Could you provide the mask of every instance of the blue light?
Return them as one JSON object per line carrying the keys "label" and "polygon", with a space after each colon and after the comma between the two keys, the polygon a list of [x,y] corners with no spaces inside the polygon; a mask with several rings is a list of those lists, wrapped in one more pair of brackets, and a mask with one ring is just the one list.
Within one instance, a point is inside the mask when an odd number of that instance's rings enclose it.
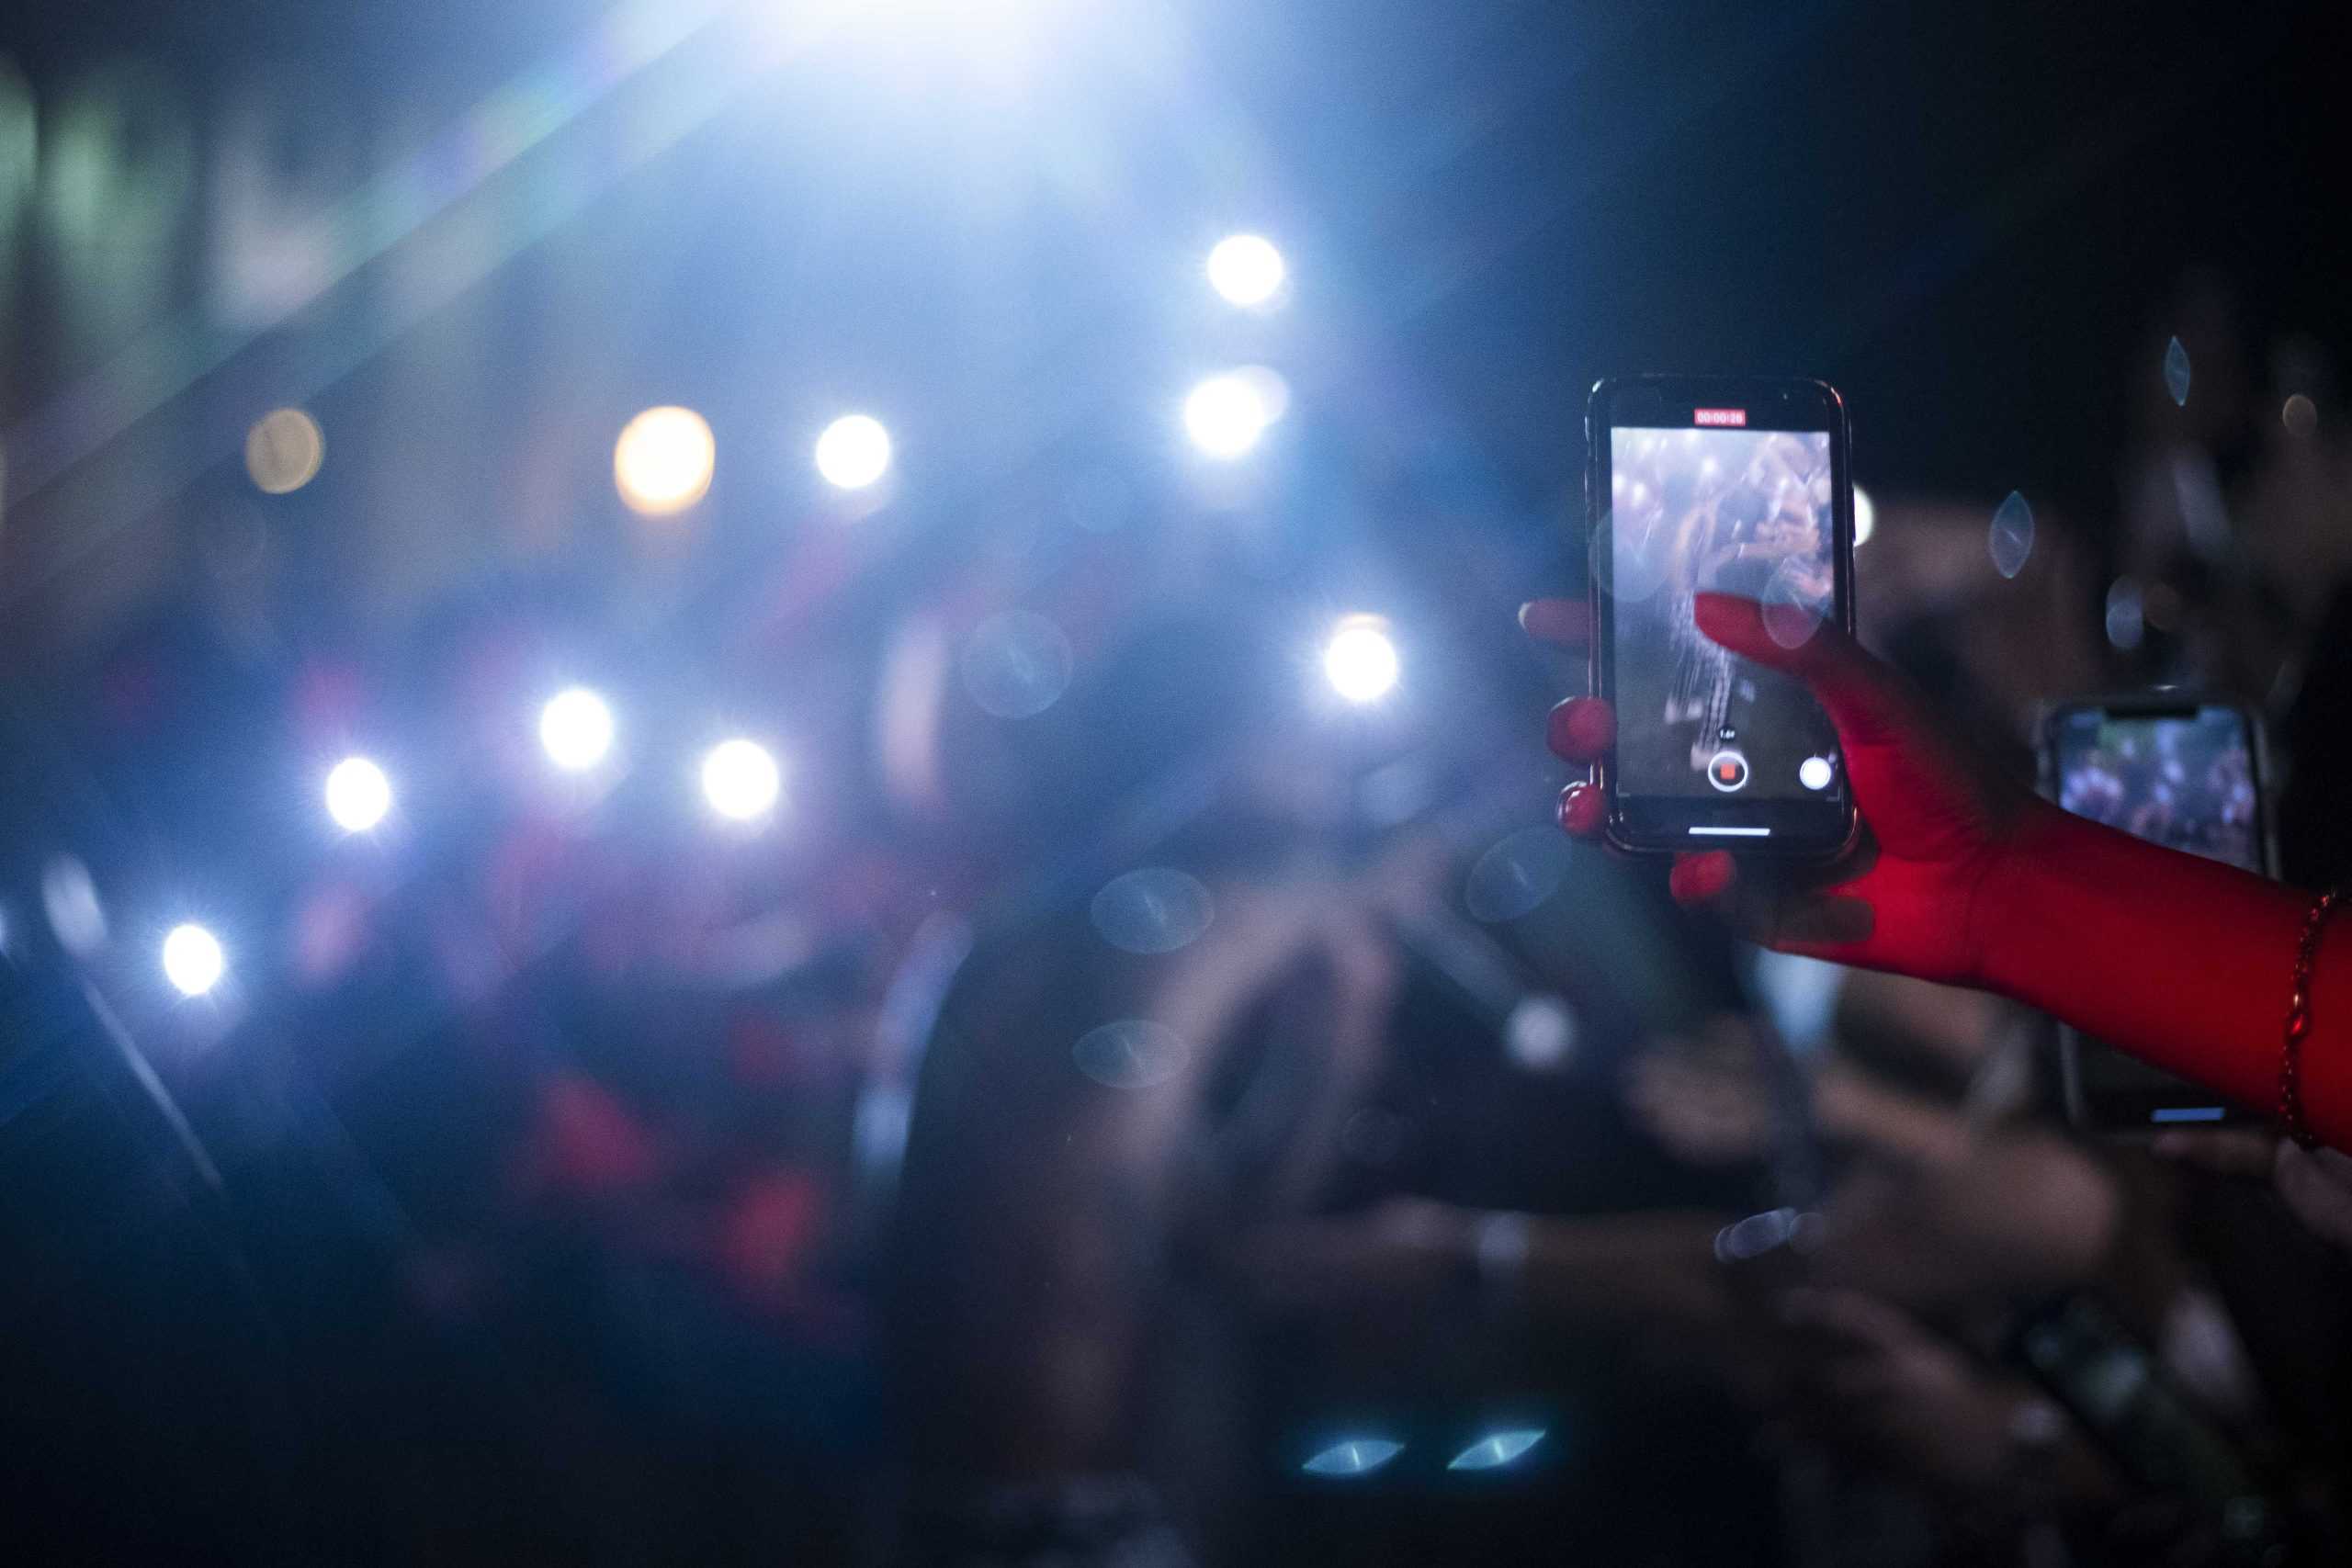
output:
{"label": "blue light", "polygon": [[1544,1429],[1516,1429],[1494,1433],[1481,1438],[1465,1449],[1450,1461],[1448,1469],[1457,1471],[1486,1471],[1505,1466],[1521,1458],[1540,1442],[1545,1434]]}
{"label": "blue light", "polygon": [[1323,1450],[1306,1461],[1302,1467],[1306,1472],[1331,1477],[1355,1477],[1375,1471],[1392,1461],[1402,1450],[1404,1445],[1388,1439],[1364,1438],[1345,1440]]}

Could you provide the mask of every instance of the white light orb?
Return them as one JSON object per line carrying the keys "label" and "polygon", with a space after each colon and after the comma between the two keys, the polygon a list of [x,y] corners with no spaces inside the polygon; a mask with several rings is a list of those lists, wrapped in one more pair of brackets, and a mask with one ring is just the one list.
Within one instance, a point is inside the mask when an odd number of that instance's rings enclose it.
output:
{"label": "white light orb", "polygon": [[781,794],[781,771],[775,759],[766,749],[749,739],[739,738],[721,742],[706,754],[700,773],[705,798],[715,814],[732,821],[752,821],[772,810]]}
{"label": "white light orb", "polygon": [[557,767],[568,772],[584,772],[596,766],[609,752],[616,735],[615,719],[608,705],[597,693],[583,687],[571,687],[557,694],[545,704],[539,716],[538,735],[545,753]]}
{"label": "white light orb", "polygon": [[1375,616],[1351,616],[1339,624],[1324,648],[1323,667],[1327,678],[1339,695],[1354,704],[1368,704],[1380,699],[1396,686],[1400,673],[1400,656],[1383,622]]}
{"label": "white light orb", "polygon": [[615,448],[615,478],[623,502],[644,516],[665,516],[683,512],[703,498],[710,486],[715,466],[715,439],[707,421],[692,410],[671,405],[645,410],[627,423]]}
{"label": "white light orb", "polygon": [[1805,759],[1800,765],[1798,770],[1800,782],[1806,789],[1818,792],[1827,789],[1834,781],[1835,775],[1834,765],[1827,757],[1815,755]]}
{"label": "white light orb", "polygon": [[247,472],[256,488],[270,495],[288,494],[301,488],[316,477],[323,462],[323,436],[316,419],[300,408],[281,407],[266,414],[250,428],[243,449]]}
{"label": "white light orb", "polygon": [[1874,532],[1875,515],[1874,503],[1867,491],[1857,485],[1853,493],[1853,542],[1857,547],[1867,542]]}
{"label": "white light orb", "polygon": [[1286,265],[1279,250],[1263,236],[1245,233],[1232,235],[1219,242],[1209,254],[1205,268],[1213,288],[1229,303],[1244,307],[1262,304],[1273,299],[1286,278]]}
{"label": "white light orb", "polygon": [[865,489],[880,479],[889,468],[892,453],[891,440],[886,428],[876,418],[855,412],[835,420],[821,434],[815,446],[815,462],[820,473],[828,482],[842,490]]}
{"label": "white light orb", "polygon": [[393,800],[390,779],[377,763],[368,758],[356,756],[340,761],[327,774],[324,790],[325,806],[332,819],[347,832],[365,832],[378,826],[389,813]]}
{"label": "white light orb", "polygon": [[216,937],[200,924],[184,923],[170,930],[162,945],[162,964],[168,982],[186,997],[198,997],[210,992],[225,975],[225,953]]}
{"label": "white light orb", "polygon": [[1263,378],[1245,371],[1212,377],[1196,385],[1184,402],[1183,418],[1187,433],[1196,447],[1211,457],[1224,460],[1240,457],[1256,446],[1276,412],[1268,400]]}

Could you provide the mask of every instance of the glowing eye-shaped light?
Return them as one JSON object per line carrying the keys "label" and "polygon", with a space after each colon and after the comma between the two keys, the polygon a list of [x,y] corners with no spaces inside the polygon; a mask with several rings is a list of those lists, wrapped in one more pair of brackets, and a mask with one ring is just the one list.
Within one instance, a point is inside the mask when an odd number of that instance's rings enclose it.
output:
{"label": "glowing eye-shaped light", "polygon": [[1302,1469],[1310,1473],[1332,1477],[1353,1477],[1368,1473],[1384,1466],[1402,1451],[1403,1444],[1384,1438],[1360,1438],[1341,1441],[1321,1450],[1304,1462]]}
{"label": "glowing eye-shaped light", "polygon": [[1260,305],[1272,299],[1284,282],[1287,268],[1279,249],[1262,236],[1244,233],[1229,236],[1212,248],[1205,266],[1212,287],[1229,303],[1243,306]]}
{"label": "glowing eye-shaped light", "polygon": [[1351,616],[1339,624],[1325,647],[1322,665],[1333,690],[1349,702],[1365,705],[1381,699],[1396,684],[1400,671],[1400,658],[1384,623],[1376,616]]}
{"label": "glowing eye-shaped light", "polygon": [[844,491],[866,488],[883,477],[891,461],[892,448],[888,430],[876,420],[865,414],[849,414],[834,421],[821,433],[815,448],[815,463],[821,476],[830,483]]}
{"label": "glowing eye-shaped light", "polygon": [[615,738],[615,720],[609,706],[597,693],[583,687],[571,687],[557,694],[542,706],[537,731],[545,753],[557,767],[568,772],[583,772],[594,767],[608,754]]}
{"label": "glowing eye-shaped light", "polygon": [[1532,1449],[1544,1436],[1544,1429],[1521,1429],[1498,1432],[1481,1438],[1465,1449],[1449,1462],[1448,1469],[1457,1471],[1479,1471],[1498,1468],[1513,1462]]}
{"label": "glowing eye-shaped light", "polygon": [[326,808],[334,822],[347,832],[363,832],[377,827],[389,813],[393,800],[390,779],[377,763],[367,758],[354,756],[338,762],[327,775],[324,791]]}
{"label": "glowing eye-shaped light", "polygon": [[225,973],[225,953],[216,937],[200,924],[184,923],[169,931],[162,945],[162,964],[168,982],[184,995],[191,998],[205,995],[214,988]]}
{"label": "glowing eye-shaped light", "polygon": [[766,814],[775,804],[781,792],[781,772],[776,760],[765,748],[740,737],[721,742],[707,753],[701,770],[701,783],[706,800],[716,814],[732,821],[751,821]]}
{"label": "glowing eye-shaped light", "polygon": [[666,516],[690,508],[707,492],[715,468],[715,440],[709,424],[697,412],[682,407],[663,406],[646,410],[628,422],[617,440],[615,451],[615,479],[624,503],[644,516]]}

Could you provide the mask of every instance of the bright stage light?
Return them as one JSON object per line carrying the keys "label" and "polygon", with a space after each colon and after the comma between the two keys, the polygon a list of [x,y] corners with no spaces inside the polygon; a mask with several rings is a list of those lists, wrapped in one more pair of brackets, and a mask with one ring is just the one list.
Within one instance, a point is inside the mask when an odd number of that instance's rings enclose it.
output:
{"label": "bright stage light", "polygon": [[1268,397],[1267,372],[1243,371],[1212,377],[1199,383],[1187,398],[1183,410],[1184,425],[1194,445],[1208,456],[1221,459],[1238,458],[1256,446],[1266,429],[1279,414]]}
{"label": "bright stage light", "polygon": [[859,490],[874,484],[888,469],[891,457],[891,442],[887,430],[877,420],[864,414],[849,414],[836,420],[822,432],[815,446],[815,463],[820,474],[830,483],[842,490]]}
{"label": "bright stage light", "polygon": [[162,966],[170,984],[184,995],[192,998],[208,994],[225,974],[225,954],[219,941],[203,926],[185,922],[170,930],[162,944]]}
{"label": "bright stage light", "polygon": [[781,792],[781,773],[775,758],[754,741],[739,738],[721,742],[706,754],[700,773],[704,796],[714,812],[732,821],[748,821],[760,818],[774,807]]}
{"label": "bright stage light", "polygon": [[1282,254],[1271,242],[1256,234],[1234,234],[1218,243],[1211,251],[1206,265],[1207,276],[1216,291],[1229,303],[1245,307],[1262,304],[1273,299],[1284,281],[1287,270]]}
{"label": "bright stage light", "polygon": [[537,731],[545,753],[557,767],[568,772],[585,772],[602,761],[611,749],[616,728],[608,705],[598,694],[583,687],[572,687],[557,694],[542,706]]}
{"label": "bright stage light", "polygon": [[1381,618],[1360,615],[1341,621],[1325,647],[1323,664],[1327,678],[1340,696],[1352,703],[1366,704],[1379,700],[1396,685],[1400,672],[1399,655]]}
{"label": "bright stage light", "polygon": [[379,764],[364,757],[354,756],[338,762],[327,775],[323,795],[330,817],[347,832],[363,832],[377,827],[389,813],[393,800],[390,780]]}
{"label": "bright stage light", "polygon": [[700,500],[708,491],[715,466],[715,439],[707,423],[698,413],[680,406],[648,408],[628,423],[615,445],[615,479],[624,503],[644,516],[664,516],[682,512]]}

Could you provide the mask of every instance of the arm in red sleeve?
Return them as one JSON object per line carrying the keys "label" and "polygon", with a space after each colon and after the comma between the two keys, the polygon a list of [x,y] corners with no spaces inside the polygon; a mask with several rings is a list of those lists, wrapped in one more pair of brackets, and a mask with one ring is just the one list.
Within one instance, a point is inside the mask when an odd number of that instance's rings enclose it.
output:
{"label": "arm in red sleeve", "polygon": [[[2160,847],[2052,808],[2025,827],[1988,884],[1978,908],[1984,970],[1982,983],[2250,1107],[2275,1111],[2298,942],[2311,896],[2230,866]],[[2352,950],[2324,937],[2312,973],[2312,1028],[2301,1046],[2302,1099],[2312,1131],[2335,1147],[2352,1147]]]}
{"label": "arm in red sleeve", "polygon": [[[1901,676],[1828,623],[1792,649],[1774,638],[1753,601],[1702,593],[1695,607],[1701,629],[1736,653],[1803,680],[1835,723],[1864,827],[1855,849],[1827,869],[1788,875],[1717,852],[1679,859],[1671,884],[1680,900],[1722,906],[1754,940],[1783,951],[2002,992],[2254,1109],[2277,1109],[2283,1035],[2307,895],[2218,863],[2149,844],[2063,811],[1992,770],[1951,736]],[[2323,941],[2314,969],[2312,1031],[2301,1045],[2302,1098],[2312,1131],[2337,1147],[2352,1147],[2352,952],[2339,939]],[[1614,739],[1597,699],[1576,699],[1554,714],[1553,748],[1572,761],[1589,761]],[[1587,785],[1573,785],[1562,802],[1561,821],[1573,832],[1597,832],[1600,815]]]}

